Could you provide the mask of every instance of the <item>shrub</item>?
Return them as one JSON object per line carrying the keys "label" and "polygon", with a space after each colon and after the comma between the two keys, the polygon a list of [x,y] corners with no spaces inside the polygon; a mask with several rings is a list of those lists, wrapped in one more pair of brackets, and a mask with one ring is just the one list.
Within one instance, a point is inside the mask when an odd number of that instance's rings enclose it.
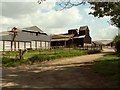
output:
{"label": "shrub", "polygon": [[100,53],[102,51],[100,50],[88,50],[87,54],[88,53],[89,54],[93,54]]}
{"label": "shrub", "polygon": [[27,59],[31,61],[30,62],[34,63],[36,61],[41,62],[42,61],[55,59],[58,57],[54,55],[41,55],[43,54],[39,55],[41,54],[37,54],[35,55],[34,55],[31,57]]}
{"label": "shrub", "polygon": [[[58,59],[58,58],[64,58],[64,57],[80,56],[81,55],[87,54],[87,51],[86,50],[83,51],[83,50],[70,50],[70,51],[69,50],[62,50],[60,49],[61,50],[57,49],[57,50],[53,50],[52,52],[49,52],[49,53],[47,52],[45,53],[44,52],[41,52],[41,54],[35,54],[30,57],[27,60],[33,63],[37,61],[37,62],[41,62],[47,60],[49,61],[49,60]],[[47,54],[46,53],[47,53]]]}
{"label": "shrub", "polygon": [[12,58],[2,57],[2,64],[6,64],[10,62],[14,62],[14,59]]}
{"label": "shrub", "polygon": [[115,44],[115,48],[117,53],[120,54],[120,35],[116,36],[114,40]]}
{"label": "shrub", "polygon": [[25,63],[25,61],[20,61],[13,59],[15,58],[2,57],[0,62],[2,62],[3,66],[14,66],[19,65],[23,63]]}

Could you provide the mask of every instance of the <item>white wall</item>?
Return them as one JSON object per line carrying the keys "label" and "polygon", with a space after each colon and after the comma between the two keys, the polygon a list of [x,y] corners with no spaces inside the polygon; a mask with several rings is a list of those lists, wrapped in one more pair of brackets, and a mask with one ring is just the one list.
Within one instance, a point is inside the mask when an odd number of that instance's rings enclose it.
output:
{"label": "white wall", "polygon": [[16,42],[16,49],[18,52],[18,42]]}
{"label": "white wall", "polygon": [[[42,48],[40,46],[40,41],[37,41],[37,48],[40,49],[41,48],[42,49],[49,49],[51,47],[49,46],[50,44],[50,42],[46,42],[46,48],[45,47],[45,42],[41,42],[42,44]],[[9,41],[5,41],[5,51],[10,51],[11,49],[11,42]],[[19,49],[24,49],[24,42],[19,42]],[[0,51],[3,51],[3,41],[0,41]],[[35,49],[36,49],[36,45],[35,47],[36,42],[34,41],[32,41],[31,44],[32,44],[32,48]],[[30,42],[26,42],[26,48],[30,48]],[[18,42],[16,42],[16,50],[18,50]],[[13,44],[12,48],[14,51],[14,41]],[[48,44],[48,43],[49,43],[49,44]]]}
{"label": "white wall", "polygon": [[3,41],[0,41],[0,51],[3,51]]}
{"label": "white wall", "polygon": [[30,43],[28,42],[26,42],[26,48],[30,48]]}
{"label": "white wall", "polygon": [[35,46],[35,41],[31,41],[32,46],[32,50],[33,49],[37,48]]}
{"label": "white wall", "polygon": [[19,49],[24,49],[24,42],[19,42]]}
{"label": "white wall", "polygon": [[45,49],[45,42],[42,42],[42,49]]}
{"label": "white wall", "polygon": [[9,41],[5,41],[5,51],[7,51],[11,50],[11,42]]}
{"label": "white wall", "polygon": [[40,49],[40,41],[37,41],[37,48]]}

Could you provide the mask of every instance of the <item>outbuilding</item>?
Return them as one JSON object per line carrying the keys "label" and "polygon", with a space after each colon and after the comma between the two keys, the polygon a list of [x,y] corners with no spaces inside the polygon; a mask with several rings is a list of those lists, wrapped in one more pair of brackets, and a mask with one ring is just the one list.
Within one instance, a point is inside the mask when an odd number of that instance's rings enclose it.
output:
{"label": "outbuilding", "polygon": [[0,47],[0,51],[16,51],[20,49],[49,49],[50,47],[50,37],[40,29],[36,26],[30,26],[32,27],[28,27],[20,29],[15,27],[12,28],[12,30],[1,32],[0,37],[0,44],[1,42]]}

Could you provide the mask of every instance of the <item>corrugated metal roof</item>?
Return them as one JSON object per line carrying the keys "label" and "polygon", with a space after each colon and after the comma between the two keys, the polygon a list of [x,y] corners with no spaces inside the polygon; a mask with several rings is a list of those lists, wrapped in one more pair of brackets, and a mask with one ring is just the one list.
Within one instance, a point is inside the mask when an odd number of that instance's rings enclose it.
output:
{"label": "corrugated metal roof", "polygon": [[1,40],[10,41],[12,40],[12,36],[10,35],[2,35],[4,36],[0,36],[0,40],[3,41]]}
{"label": "corrugated metal roof", "polygon": [[85,38],[85,35],[81,35],[83,36],[72,37],[75,38]]}
{"label": "corrugated metal roof", "polygon": [[71,39],[69,38],[61,38],[57,39],[53,39],[50,41],[67,41]]}
{"label": "corrugated metal roof", "polygon": [[0,32],[0,36],[2,36],[11,34],[11,32],[5,31],[4,32]]}
{"label": "corrugated metal roof", "polygon": [[84,30],[88,30],[88,26],[81,26],[79,29],[79,31]]}
{"label": "corrugated metal roof", "polygon": [[43,31],[36,26],[32,26],[30,27],[26,27],[22,29],[24,30],[33,32],[37,32],[44,33]]}
{"label": "corrugated metal roof", "polygon": [[69,38],[74,36],[74,34],[70,34],[66,35],[61,34],[59,35],[53,35],[51,36],[53,40],[54,39],[65,38]]}
{"label": "corrugated metal roof", "polygon": [[[37,34],[33,34],[26,32],[18,32],[15,38],[15,41],[29,41],[36,40],[41,41],[39,40],[44,41],[50,41],[50,37],[47,35],[42,34],[38,34],[38,36],[35,35]],[[7,40],[5,41],[10,40],[11,41],[13,37],[13,36],[12,32],[11,34],[5,35],[0,36],[1,41],[2,40]]]}
{"label": "corrugated metal roof", "polygon": [[113,42],[113,40],[99,40],[95,41],[92,41],[96,44],[101,45],[105,45],[109,44]]}
{"label": "corrugated metal roof", "polygon": [[[23,29],[19,29],[17,30],[17,34],[15,38],[15,41],[28,41],[36,40],[40,41],[38,40],[45,41],[50,41],[50,37],[40,29],[36,26],[31,26],[33,27],[28,27]],[[7,40],[5,41],[10,40],[10,42],[13,38],[13,32],[11,31],[4,31],[6,32],[1,32],[0,35],[0,40]],[[35,32],[41,32],[39,33],[38,34],[37,36],[36,33],[30,33],[30,31]],[[27,30],[29,32],[24,32],[23,30]]]}

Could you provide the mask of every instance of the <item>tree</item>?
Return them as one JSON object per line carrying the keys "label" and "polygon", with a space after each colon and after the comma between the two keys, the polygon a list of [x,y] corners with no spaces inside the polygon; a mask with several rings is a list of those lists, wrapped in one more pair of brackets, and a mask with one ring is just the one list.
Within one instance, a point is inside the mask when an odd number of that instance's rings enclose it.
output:
{"label": "tree", "polygon": [[114,40],[115,44],[115,46],[116,52],[120,54],[120,35],[116,36]]}
{"label": "tree", "polygon": [[95,16],[95,17],[99,17],[100,19],[100,17],[109,16],[111,17],[111,24],[116,26],[116,27],[120,28],[120,2],[92,2],[90,3],[92,7],[90,8],[94,10],[94,12],[90,12],[89,14],[91,14]]}

